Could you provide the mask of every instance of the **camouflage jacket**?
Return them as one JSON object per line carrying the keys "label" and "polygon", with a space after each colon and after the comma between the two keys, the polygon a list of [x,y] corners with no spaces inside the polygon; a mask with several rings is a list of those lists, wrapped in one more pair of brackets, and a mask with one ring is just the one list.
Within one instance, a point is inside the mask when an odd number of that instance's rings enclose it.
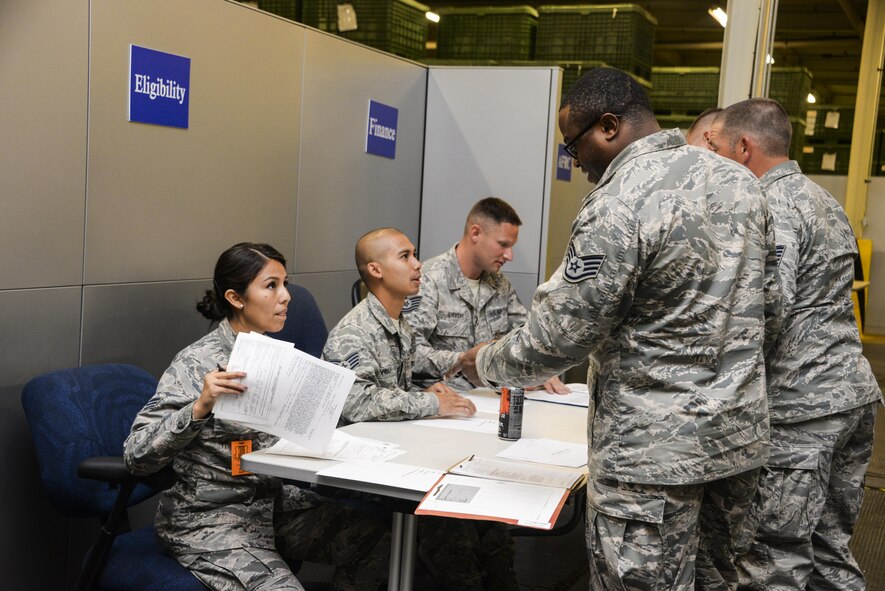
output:
{"label": "camouflage jacket", "polygon": [[708,482],[763,465],[767,455],[768,425],[763,358],[766,323],[775,331],[781,313],[772,222],[759,184],[747,169],[709,152],[687,147],[679,130],[667,130],[634,141],[613,160],[594,189],[582,202],[564,259],[549,281],[537,288],[527,325],[480,351],[477,362],[480,375],[488,384],[521,385],[540,382],[591,355],[591,403],[588,412],[589,470],[594,477],[649,484],[674,485]]}
{"label": "camouflage jacket", "polygon": [[343,317],[329,334],[323,353],[323,359],[352,369],[356,374],[356,380],[345,402],[339,423],[344,424],[366,421],[396,421],[434,415],[438,412],[438,399],[433,393],[417,391],[412,385],[411,370],[415,352],[415,343],[412,332],[403,314],[396,322],[373,293],[369,293],[367,297]]}
{"label": "camouflage jacket", "polygon": [[[485,273],[481,274],[478,298],[474,299],[473,293],[461,271],[454,246],[450,250],[427,261],[422,270],[421,288],[417,308],[408,312],[409,321],[416,333],[417,354],[413,371],[413,379],[425,386],[443,380],[445,375],[456,363],[461,353],[468,350],[477,343],[497,339],[525,322],[527,313],[511,284],[502,273]],[[447,382],[455,389],[468,390],[474,387],[467,379],[460,375]]]}
{"label": "camouflage jacket", "polygon": [[236,335],[226,319],[216,329],[178,353],[160,380],[157,391],[137,416],[124,446],[124,459],[129,471],[138,474],[153,473],[171,463],[179,477],[173,487],[162,493],[156,515],[156,530],[159,537],[176,556],[244,547],[274,549],[273,512],[276,504],[288,509],[312,506],[316,498],[314,493],[283,484],[277,478],[255,474],[233,476],[231,472],[231,441],[252,440],[253,452],[276,443],[277,437],[210,416],[201,420],[192,419],[193,406],[202,391],[204,375],[221,364],[226,367]]}
{"label": "camouflage jacket", "polygon": [[779,260],[778,268],[784,293],[784,323],[773,351],[767,358],[768,372],[769,409],[772,423],[786,423],[809,420],[859,407],[881,398],[881,393],[867,359],[863,356],[851,295],[857,249],[854,235],[843,209],[827,192],[804,175],[795,161],[789,161],[771,168],[760,180],[774,218]]}

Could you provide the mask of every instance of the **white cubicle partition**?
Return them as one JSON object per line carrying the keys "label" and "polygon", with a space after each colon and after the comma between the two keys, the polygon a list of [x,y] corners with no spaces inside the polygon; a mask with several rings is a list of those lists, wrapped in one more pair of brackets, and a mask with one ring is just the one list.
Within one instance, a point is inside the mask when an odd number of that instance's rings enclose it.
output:
{"label": "white cubicle partition", "polygon": [[542,272],[551,186],[551,172],[556,147],[554,142],[560,69],[547,67],[503,67],[489,68],[431,67],[428,76],[424,170],[419,251],[424,260],[446,250],[460,238],[466,215],[473,203],[487,196],[499,197],[513,205],[523,221],[513,260],[503,268],[525,303],[529,302]]}

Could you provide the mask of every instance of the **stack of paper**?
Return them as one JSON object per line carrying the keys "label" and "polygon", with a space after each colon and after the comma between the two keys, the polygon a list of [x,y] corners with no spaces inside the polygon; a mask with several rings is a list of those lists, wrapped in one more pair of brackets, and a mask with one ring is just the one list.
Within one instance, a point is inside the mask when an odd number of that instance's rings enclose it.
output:
{"label": "stack of paper", "polygon": [[312,450],[324,450],[328,445],[336,428],[346,397],[355,379],[355,374],[350,370],[315,358],[294,348],[293,344],[254,333],[238,333],[228,365],[227,371],[244,371],[247,375],[242,381],[249,388],[242,394],[221,396],[213,409],[215,416],[220,419],[236,421],[252,428],[270,433]]}

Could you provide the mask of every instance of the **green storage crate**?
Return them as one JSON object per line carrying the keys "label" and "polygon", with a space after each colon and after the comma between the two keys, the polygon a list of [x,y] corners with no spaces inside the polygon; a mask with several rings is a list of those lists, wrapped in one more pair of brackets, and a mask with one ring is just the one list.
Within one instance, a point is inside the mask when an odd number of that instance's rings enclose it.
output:
{"label": "green storage crate", "polygon": [[791,67],[787,68],[773,67],[771,71],[768,96],[777,101],[784,107],[790,117],[799,117],[805,120],[808,107],[807,98],[810,91],[812,78],[811,74],[806,68],[798,67]]}
{"label": "green storage crate", "polygon": [[800,163],[804,174],[824,174],[847,175],[848,169],[851,144],[806,144],[803,149],[802,159]]}
{"label": "green storage crate", "polygon": [[654,34],[657,20],[637,4],[609,5],[540,6],[536,46],[536,58],[540,60],[555,60],[574,61],[599,60],[645,80],[650,80],[653,58]]}
{"label": "green storage crate", "polygon": [[301,17],[301,9],[300,0],[258,0],[258,9],[295,21],[300,21]]}
{"label": "green storage crate", "polygon": [[428,22],[425,15],[429,8],[412,0],[349,0],[356,14],[357,30],[338,32],[338,0],[303,0],[302,13],[302,22],[309,26],[345,37],[359,43],[415,60],[423,59],[426,53]]}
{"label": "green storage crate", "polygon": [[528,60],[534,58],[534,48],[538,17],[538,12],[529,6],[506,7],[442,8],[436,11],[441,16],[438,27],[436,56],[441,59],[495,59]]}
{"label": "green storage crate", "polygon": [[655,113],[669,115],[697,115],[709,108],[717,106],[720,74],[718,67],[668,68],[657,67],[652,69],[651,78],[651,88],[649,95]]}
{"label": "green storage crate", "polygon": [[850,142],[853,130],[854,108],[846,107],[808,105],[807,118],[810,132],[807,138],[816,141],[841,142]]}

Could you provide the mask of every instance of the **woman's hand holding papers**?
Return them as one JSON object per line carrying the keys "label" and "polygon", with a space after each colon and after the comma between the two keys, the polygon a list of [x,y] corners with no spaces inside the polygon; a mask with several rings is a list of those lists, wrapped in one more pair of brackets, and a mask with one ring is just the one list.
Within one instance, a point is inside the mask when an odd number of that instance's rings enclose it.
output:
{"label": "woman's hand holding papers", "polygon": [[248,388],[239,381],[246,376],[245,372],[228,372],[219,366],[218,369],[208,372],[205,376],[201,393],[193,407],[193,419],[200,420],[206,418],[212,411],[220,395],[225,394],[241,394]]}
{"label": "woman's hand holding papers", "polygon": [[473,416],[476,412],[476,408],[473,402],[457,393],[442,382],[438,382],[427,388],[427,391],[434,393],[437,397],[439,404],[438,416]]}

